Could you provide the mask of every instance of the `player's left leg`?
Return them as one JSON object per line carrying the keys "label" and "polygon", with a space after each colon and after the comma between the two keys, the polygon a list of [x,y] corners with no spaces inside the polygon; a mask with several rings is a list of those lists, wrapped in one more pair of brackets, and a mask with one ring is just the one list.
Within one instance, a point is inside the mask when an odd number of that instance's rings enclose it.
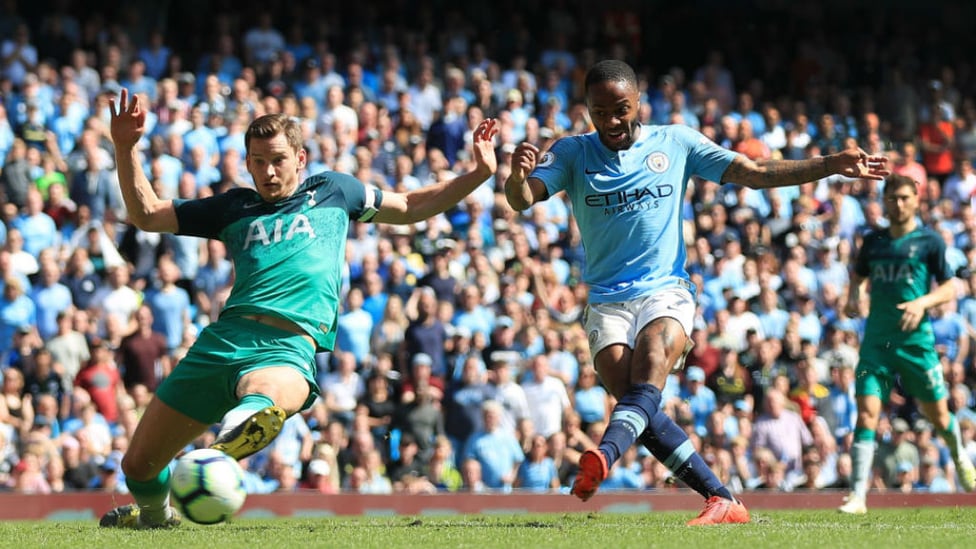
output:
{"label": "player's left leg", "polygon": [[976,487],[976,470],[963,445],[959,424],[954,414],[949,411],[946,398],[942,398],[934,402],[919,401],[919,407],[923,414],[935,427],[938,434],[945,442],[950,451],[951,456],[955,464],[960,485],[963,490],[971,493]]}
{"label": "player's left leg", "polygon": [[731,523],[748,523],[751,519],[748,511],[744,505],[736,499],[696,451],[686,433],[668,416],[664,412],[659,410],[639,439],[644,446],[679,479],[706,498],[706,506],[698,516],[687,523],[689,525],[707,525]]}
{"label": "player's left leg", "polygon": [[707,499],[715,495],[732,501],[734,497],[710,468],[701,456],[694,449],[688,435],[667,414],[659,410],[639,439],[642,445],[649,450],[654,457],[668,468],[674,476]]}
{"label": "player's left leg", "polygon": [[944,379],[942,365],[934,349],[915,347],[898,354],[903,359],[900,369],[903,384],[908,392],[915,397],[923,414],[935,427],[937,432],[947,444],[956,467],[961,487],[968,492],[972,492],[976,487],[976,469],[964,449],[958,421],[948,408],[947,398],[948,392]]}
{"label": "player's left leg", "polygon": [[256,453],[268,445],[279,433],[287,417],[302,410],[306,405],[311,393],[308,381],[304,375],[291,366],[277,366],[254,370],[243,376],[238,386],[239,404],[224,416],[220,433],[211,447],[224,452],[236,459],[242,459]]}
{"label": "player's left leg", "polygon": [[238,459],[252,455],[267,446],[279,433],[287,417],[311,405],[319,390],[315,380],[314,341],[282,319],[261,317],[243,317],[222,320],[217,323],[225,338],[233,341],[235,368],[231,385],[234,389],[230,404],[222,408],[221,430],[211,447]]}

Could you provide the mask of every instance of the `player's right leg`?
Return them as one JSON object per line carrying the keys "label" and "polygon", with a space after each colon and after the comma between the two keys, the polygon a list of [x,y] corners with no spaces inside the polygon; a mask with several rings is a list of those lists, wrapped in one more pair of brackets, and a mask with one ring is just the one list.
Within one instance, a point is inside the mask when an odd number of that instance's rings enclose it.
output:
{"label": "player's right leg", "polygon": [[877,427],[882,407],[882,400],[876,395],[859,395],[857,399],[858,415],[851,452],[852,464],[851,492],[845,497],[844,502],[838,509],[839,512],[849,514],[863,514],[867,513],[866,498],[873,466],[876,444],[875,440]]}
{"label": "player's right leg", "polygon": [[851,480],[852,490],[838,509],[839,512],[849,514],[863,514],[867,512],[866,499],[873,467],[876,445],[876,432],[884,401],[891,392],[893,381],[892,369],[886,365],[897,361],[898,357],[888,349],[887,345],[881,345],[865,340],[861,346],[859,362],[856,369],[855,391],[858,413],[851,450],[852,466]]}
{"label": "player's right leg", "polygon": [[656,411],[660,398],[660,391],[645,380],[635,382],[631,373],[632,350],[635,346],[636,326],[638,320],[639,302],[590,304],[587,308],[584,323],[596,369],[603,383],[618,400],[597,449],[590,449],[581,455],[576,476],[571,489],[572,494],[584,501],[593,496],[602,482],[607,478],[609,469],[632,444],[645,428],[650,415]]}
{"label": "player's right leg", "polygon": [[148,528],[167,528],[179,525],[180,517],[169,504],[169,464],[176,455],[208,428],[210,424],[197,421],[171,407],[159,398],[154,398],[150,402],[134,433],[122,462],[122,469],[126,477],[126,483],[136,503],[115,508],[103,515],[99,526],[139,529]]}

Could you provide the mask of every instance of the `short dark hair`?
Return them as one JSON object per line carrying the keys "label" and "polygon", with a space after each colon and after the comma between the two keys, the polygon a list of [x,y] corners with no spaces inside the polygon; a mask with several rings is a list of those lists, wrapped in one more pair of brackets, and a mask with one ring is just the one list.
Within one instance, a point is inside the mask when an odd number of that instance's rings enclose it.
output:
{"label": "short dark hair", "polygon": [[918,194],[918,184],[908,176],[896,174],[891,174],[887,179],[885,185],[885,194],[891,193],[902,187],[911,187],[913,194]]}
{"label": "short dark hair", "polygon": [[623,61],[610,59],[598,62],[590,68],[586,75],[584,87],[584,93],[587,93],[592,85],[604,82],[625,82],[637,89],[638,83],[636,74],[632,67]]}
{"label": "short dark hair", "polygon": [[252,138],[263,139],[271,139],[280,133],[284,134],[289,145],[297,152],[303,148],[303,139],[301,126],[288,115],[280,113],[264,115],[254,120],[249,126],[245,134],[245,146],[248,154],[250,150],[250,142]]}

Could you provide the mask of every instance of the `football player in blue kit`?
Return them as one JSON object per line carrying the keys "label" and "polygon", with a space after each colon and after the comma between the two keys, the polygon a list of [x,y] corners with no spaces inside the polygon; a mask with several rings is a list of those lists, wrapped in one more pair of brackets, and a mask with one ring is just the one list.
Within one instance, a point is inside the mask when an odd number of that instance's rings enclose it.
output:
{"label": "football player in blue kit", "polygon": [[695,312],[695,289],[685,268],[686,253],[683,235],[682,202],[689,179],[694,176],[717,182],[731,182],[759,189],[801,184],[835,174],[856,178],[881,179],[887,174],[885,158],[854,149],[808,159],[755,161],[720,146],[689,127],[678,125],[654,126],[641,124],[638,119],[640,93],[635,71],[623,61],[607,60],[591,66],[585,79],[585,98],[595,132],[561,138],[545,153],[530,143],[518,144],[512,158],[512,171],[504,186],[509,205],[521,211],[564,190],[569,196],[587,257],[583,278],[589,289],[589,300],[584,325],[600,378],[618,400],[598,448],[583,453],[571,492],[582,500],[590,499],[619,457],[638,440],[679,479],[707,498],[704,510],[689,525],[749,522],[749,512],[714,475],[681,428],[659,408],[661,391],[669,373],[680,366],[691,345],[689,337]]}

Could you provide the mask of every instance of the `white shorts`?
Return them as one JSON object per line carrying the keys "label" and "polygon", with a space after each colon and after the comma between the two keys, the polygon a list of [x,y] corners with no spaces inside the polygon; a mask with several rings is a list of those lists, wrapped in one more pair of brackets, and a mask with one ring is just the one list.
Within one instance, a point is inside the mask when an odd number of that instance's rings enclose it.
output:
{"label": "white shorts", "polygon": [[634,350],[636,337],[640,330],[656,319],[666,317],[674,318],[684,329],[686,336],[690,336],[692,329],[696,306],[693,296],[687,289],[677,287],[659,291],[652,296],[627,302],[588,304],[584,320],[584,327],[588,336],[591,355],[595,357],[600,350],[612,344],[625,344]]}

